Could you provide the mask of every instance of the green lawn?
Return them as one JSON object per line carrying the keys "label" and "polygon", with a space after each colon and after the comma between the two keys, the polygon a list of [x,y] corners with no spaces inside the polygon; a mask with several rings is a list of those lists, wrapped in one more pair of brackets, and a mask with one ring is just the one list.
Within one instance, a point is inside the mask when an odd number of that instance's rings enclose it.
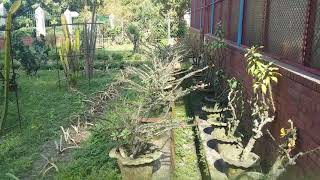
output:
{"label": "green lawn", "polygon": [[[7,179],[6,173],[10,173],[15,175],[18,177],[22,177],[32,169],[33,162],[41,157],[39,153],[42,145],[48,141],[55,139],[59,136],[60,132],[59,127],[69,125],[70,123],[68,117],[75,113],[83,111],[85,107],[84,98],[76,93],[69,91],[64,85],[60,88],[57,87],[57,79],[55,71],[40,71],[38,77],[29,77],[22,74],[18,81],[19,83],[19,96],[23,122],[22,128],[21,130],[17,127],[5,132],[5,135],[0,138],[0,179]],[[87,95],[103,89],[106,84],[114,80],[116,72],[111,70],[106,73],[97,73],[91,82],[90,86],[85,78],[80,79],[78,90]],[[17,115],[13,96],[11,94],[10,113],[6,122],[4,127],[8,127],[17,124]]]}
{"label": "green lawn", "polygon": [[[47,147],[45,145],[58,139],[61,134],[60,126],[69,127],[71,123],[69,119],[70,116],[84,111],[86,107],[84,100],[87,98],[67,88],[64,82],[60,89],[57,85],[57,76],[56,71],[42,70],[37,77],[26,76],[23,72],[18,72],[22,76],[18,79],[19,87],[19,96],[22,118],[23,122],[21,131],[18,126],[5,131],[4,135],[0,137],[0,179],[9,179],[7,172],[19,178],[39,179],[39,176],[29,176],[32,175],[39,175],[40,172],[36,171],[41,155]],[[54,163],[58,166],[59,172],[55,173],[49,172],[45,179],[90,179],[94,180],[105,179],[115,180],[120,178],[120,174],[115,160],[110,158],[107,154],[113,146],[109,136],[105,129],[106,125],[102,122],[92,129],[90,138],[82,143],[80,149],[73,150],[72,153],[68,153],[69,159],[55,159]],[[176,143],[176,166],[175,179],[200,179],[200,174],[197,164],[197,157],[194,145],[192,128],[180,129],[175,131]],[[118,68],[105,71],[98,71],[95,75],[90,84],[86,78],[82,77],[77,88],[80,92],[88,97],[92,96],[93,93],[104,89],[105,85],[115,80],[116,75],[120,72]],[[14,94],[10,93],[9,115],[5,124],[5,128],[18,125]],[[183,119],[189,116],[183,103],[177,104],[177,117]],[[130,50],[126,47],[121,50],[112,49],[105,52],[110,53],[110,52],[123,55],[122,61],[126,61],[125,57],[131,57],[126,55],[132,54]],[[138,97],[130,91],[124,91],[124,95],[133,101]],[[117,119],[112,110],[106,111],[106,116]],[[111,63],[118,63],[117,59],[112,59]],[[0,105],[3,100],[0,95]],[[49,146],[54,150],[55,146]],[[112,106],[117,104],[109,103]],[[99,57],[104,57],[101,53]],[[137,61],[140,65],[142,62]],[[62,71],[59,75],[63,75]]]}

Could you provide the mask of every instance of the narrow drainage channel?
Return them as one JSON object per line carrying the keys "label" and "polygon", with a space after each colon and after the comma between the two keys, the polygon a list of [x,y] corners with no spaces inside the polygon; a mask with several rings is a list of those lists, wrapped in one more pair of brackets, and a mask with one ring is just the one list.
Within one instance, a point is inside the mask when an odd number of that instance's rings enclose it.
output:
{"label": "narrow drainage channel", "polygon": [[[202,180],[211,180],[211,177],[206,158],[205,157],[203,148],[201,140],[199,133],[198,127],[196,126],[192,127],[192,128],[194,139],[194,143],[196,151],[198,167],[202,178]],[[201,103],[201,95],[199,98],[199,94],[196,93],[198,92],[193,92],[184,98],[184,102],[186,107],[186,110],[188,114],[188,117],[193,117],[193,121],[191,123],[195,124],[196,109],[198,105],[199,107]]]}
{"label": "narrow drainage channel", "polygon": [[195,146],[197,155],[198,165],[202,178],[202,180],[211,180],[211,178],[209,170],[206,159],[204,156],[204,154],[200,137],[199,135],[199,131],[197,127],[193,127],[192,130],[193,128]]}

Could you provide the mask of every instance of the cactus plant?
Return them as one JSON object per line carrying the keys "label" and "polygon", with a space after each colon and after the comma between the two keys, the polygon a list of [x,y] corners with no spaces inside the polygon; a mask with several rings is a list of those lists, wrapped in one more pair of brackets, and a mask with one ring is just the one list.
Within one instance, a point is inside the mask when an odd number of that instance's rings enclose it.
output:
{"label": "cactus plant", "polygon": [[2,128],[2,125],[7,116],[8,112],[8,98],[10,78],[11,60],[11,33],[12,21],[13,13],[14,15],[19,8],[20,8],[21,4],[21,0],[18,0],[14,2],[14,3],[11,7],[7,15],[6,27],[5,30],[6,30],[5,35],[5,48],[4,67],[4,102],[1,119],[0,120],[0,132]]}

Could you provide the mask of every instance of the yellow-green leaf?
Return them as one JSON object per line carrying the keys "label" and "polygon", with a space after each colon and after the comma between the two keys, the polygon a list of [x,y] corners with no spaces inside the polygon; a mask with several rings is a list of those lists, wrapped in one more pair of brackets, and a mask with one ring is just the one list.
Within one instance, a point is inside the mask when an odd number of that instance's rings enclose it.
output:
{"label": "yellow-green leaf", "polygon": [[11,7],[9,11],[9,14],[13,14],[17,12],[16,11],[20,8],[22,1],[20,0],[16,0],[18,1],[15,1],[13,5]]}
{"label": "yellow-green leaf", "polygon": [[286,130],[283,128],[281,128],[280,132],[280,136],[283,137],[287,135]]}
{"label": "yellow-green leaf", "polygon": [[272,81],[275,81],[273,82],[278,83],[278,78],[276,77],[271,77]]}
{"label": "yellow-green leaf", "polygon": [[261,86],[262,93],[265,94],[267,93],[267,86],[263,84]]}
{"label": "yellow-green leaf", "polygon": [[265,81],[266,82],[266,86],[269,86],[271,81],[270,78],[271,77],[267,77]]}

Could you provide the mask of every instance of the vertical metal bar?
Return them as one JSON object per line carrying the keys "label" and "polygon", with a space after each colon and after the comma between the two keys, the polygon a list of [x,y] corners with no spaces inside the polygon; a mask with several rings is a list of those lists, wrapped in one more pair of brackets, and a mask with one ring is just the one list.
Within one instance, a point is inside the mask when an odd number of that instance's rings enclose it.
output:
{"label": "vertical metal bar", "polygon": [[305,20],[305,27],[303,41],[303,46],[302,57],[300,61],[299,62],[300,64],[309,66],[311,61],[312,56],[313,42],[315,29],[315,25],[317,10],[317,0],[309,0]]}
{"label": "vertical metal bar", "polygon": [[59,89],[61,87],[60,78],[60,68],[58,59],[59,57],[57,46],[57,42],[56,31],[56,26],[55,24],[53,25],[54,35],[55,48],[56,58],[57,71],[58,79],[58,85]]}
{"label": "vertical metal bar", "polygon": [[268,39],[269,25],[270,9],[270,0],[265,0],[264,5],[264,10],[262,27],[263,33],[261,38],[261,42],[264,47],[265,50],[269,49],[268,48]]}
{"label": "vertical metal bar", "polygon": [[191,12],[192,14],[191,15],[192,19],[192,23],[191,23],[193,28],[195,28],[195,23],[196,25],[195,21],[196,23],[196,7],[195,0],[192,0],[193,4],[192,2],[193,7],[192,5],[193,9],[193,12]]}
{"label": "vertical metal bar", "polygon": [[[15,86],[17,87],[14,87],[15,89],[16,104],[17,108],[18,116],[19,126],[21,130],[22,128],[22,123],[21,119],[20,108],[18,92],[18,86],[16,80],[16,74],[14,66],[14,62],[13,59],[14,59],[11,55],[11,62],[12,66],[11,67],[13,75],[12,76],[12,81],[11,83]],[[12,44],[11,39],[12,41],[12,37],[11,28],[8,32],[9,36],[10,46],[10,49],[11,53],[9,54],[13,54]],[[10,84],[10,79],[9,82]]]}
{"label": "vertical metal bar", "polygon": [[243,27],[244,11],[244,0],[240,0],[240,11],[238,25],[238,31],[237,40],[237,44],[240,48],[242,41]]}
{"label": "vertical metal bar", "polygon": [[20,129],[22,129],[22,122],[21,118],[20,105],[19,100],[18,89],[18,85],[16,91],[15,89],[16,103],[18,115],[19,125]]}
{"label": "vertical metal bar", "polygon": [[226,39],[230,39],[231,29],[232,13],[232,8],[233,2],[232,4],[233,0],[228,0],[228,10],[227,17],[226,28],[226,32],[225,37]]}
{"label": "vertical metal bar", "polygon": [[203,14],[203,8],[202,10],[203,6],[203,0],[200,0],[200,30],[203,31],[203,27],[201,26],[203,26],[202,22],[203,20],[203,16],[202,18]]}
{"label": "vertical metal bar", "polygon": [[211,24],[210,31],[211,29],[210,33],[213,34],[214,32],[214,20],[215,8],[215,4],[214,0],[212,0],[212,7],[211,5],[212,10],[211,13],[212,11],[211,18]]}

